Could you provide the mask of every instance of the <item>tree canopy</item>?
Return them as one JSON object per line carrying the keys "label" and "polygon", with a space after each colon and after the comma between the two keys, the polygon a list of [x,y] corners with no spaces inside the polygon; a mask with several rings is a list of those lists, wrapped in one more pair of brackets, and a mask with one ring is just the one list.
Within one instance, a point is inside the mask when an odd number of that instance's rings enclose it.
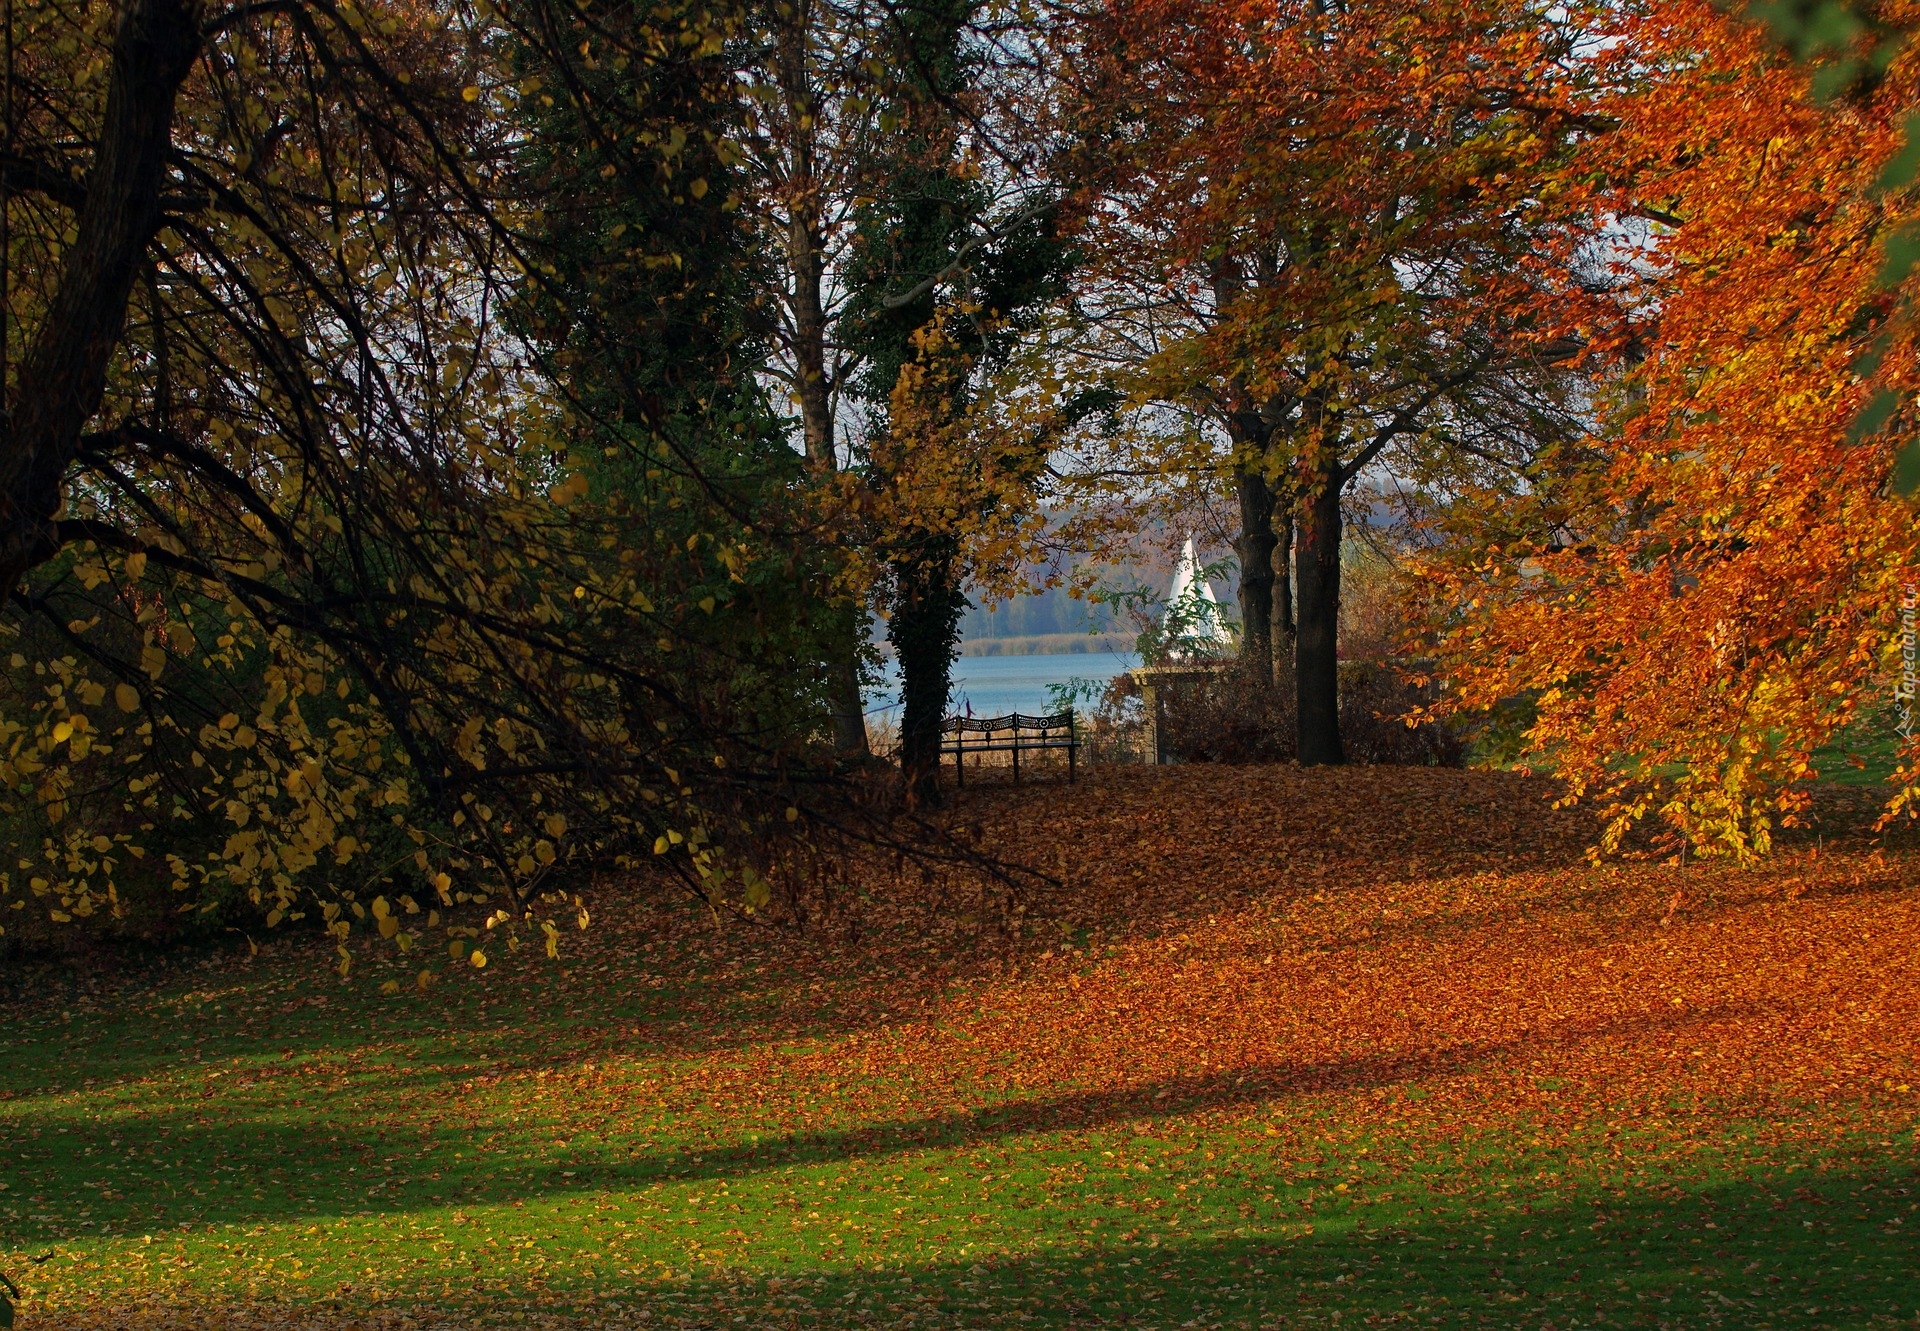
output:
{"label": "tree canopy", "polygon": [[[8,672],[0,693],[1,903],[52,920],[322,922],[344,941],[356,928],[466,956],[488,925],[545,937],[588,919],[587,888],[664,871],[722,910],[766,913],[844,845],[881,844],[939,861],[973,854],[900,811],[937,801],[938,732],[968,596],[1003,595],[1040,556],[1101,558],[1148,521],[1205,505],[1234,514],[1241,666],[1252,688],[1288,697],[1302,763],[1342,762],[1342,552],[1376,535],[1375,496],[1397,495],[1396,558],[1411,589],[1402,668],[1445,685],[1435,712],[1479,733],[1487,760],[1543,761],[1613,813],[1613,839],[1649,816],[1689,846],[1751,855],[1801,809],[1827,746],[1888,704],[1903,711],[1888,816],[1913,804],[1914,515],[1895,467],[1912,435],[1913,74],[1903,10],[1829,23],[1677,0],[1585,7],[1496,0],[1036,5],[461,0],[13,3],[8,10],[0,184],[0,559]],[[863,711],[879,619],[905,680],[898,774],[871,757]]]}

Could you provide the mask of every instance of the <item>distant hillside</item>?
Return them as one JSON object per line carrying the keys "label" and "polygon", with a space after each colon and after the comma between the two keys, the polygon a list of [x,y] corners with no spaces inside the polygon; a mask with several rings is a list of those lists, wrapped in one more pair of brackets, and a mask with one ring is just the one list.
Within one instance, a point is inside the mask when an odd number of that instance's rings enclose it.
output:
{"label": "distant hillside", "polygon": [[[1129,615],[1108,605],[1074,598],[1063,585],[1017,597],[997,605],[987,605],[979,594],[960,622],[963,656],[1050,654],[1132,650],[1141,625]],[[1111,587],[1149,587],[1157,597],[1166,593],[1173,571],[1173,556],[1153,540],[1142,539],[1134,550],[1099,564],[1099,583]],[[1217,595],[1230,600],[1233,594],[1231,580],[1217,576],[1211,581]],[[1203,562],[1231,558],[1230,553],[1204,547],[1199,551]],[[1038,583],[1050,570],[1037,564],[1027,574]]]}
{"label": "distant hillside", "polygon": [[[1063,586],[1020,597],[994,607],[975,605],[961,619],[962,642],[978,639],[1002,639],[1065,635],[1086,636],[1093,632],[1124,631],[1110,607],[1071,597]],[[1069,650],[1061,647],[1046,650]]]}
{"label": "distant hillside", "polygon": [[977,657],[1128,652],[1134,650],[1136,635],[1129,631],[1094,634],[1085,632],[1044,634],[1024,636],[968,639],[961,644],[961,656]]}

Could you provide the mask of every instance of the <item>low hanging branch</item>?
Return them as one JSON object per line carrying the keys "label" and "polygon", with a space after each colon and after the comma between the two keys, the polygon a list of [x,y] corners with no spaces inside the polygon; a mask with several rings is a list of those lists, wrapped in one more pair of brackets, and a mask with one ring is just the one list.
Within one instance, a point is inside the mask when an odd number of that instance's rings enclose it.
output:
{"label": "low hanging branch", "polygon": [[[704,67],[707,17],[625,15],[633,50],[675,55],[606,65],[578,54],[587,14],[558,0],[520,0],[517,23],[426,7],[288,0],[227,11],[212,27],[175,0],[134,0],[73,49],[45,37],[66,20],[56,0],[25,0],[28,53],[62,75],[35,81],[7,181],[41,196],[14,209],[20,310],[37,311],[0,465],[0,562],[10,583],[0,627],[11,672],[0,677],[0,801],[26,863],[0,868],[0,905],[28,904],[56,924],[137,912],[324,922],[348,967],[356,928],[409,950],[436,928],[463,943],[478,905],[492,926],[553,932],[587,882],[645,867],[689,885],[718,910],[766,912],[779,868],[867,847],[1009,879],[1011,874],[934,827],[861,802],[814,739],[819,655],[808,614],[833,592],[751,372],[752,345],[701,277],[744,250],[713,158],[705,205],[680,172],[724,108]],[[567,79],[517,78],[509,54],[534,69],[627,78],[621,139],[583,148],[542,118]],[[585,222],[624,218],[573,266],[551,223],[581,201]],[[673,346],[672,374],[648,378],[656,338]],[[687,261],[705,243],[720,263]]]}

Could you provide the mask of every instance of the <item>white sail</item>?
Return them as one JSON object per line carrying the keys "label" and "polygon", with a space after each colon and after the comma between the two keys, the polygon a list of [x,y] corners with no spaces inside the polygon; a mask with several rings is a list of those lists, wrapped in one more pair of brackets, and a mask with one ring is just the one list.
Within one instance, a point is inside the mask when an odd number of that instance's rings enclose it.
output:
{"label": "white sail", "polygon": [[1176,567],[1167,598],[1163,626],[1170,638],[1176,638],[1193,650],[1207,650],[1229,646],[1230,639],[1218,602],[1209,584],[1202,575],[1193,539],[1189,537]]}

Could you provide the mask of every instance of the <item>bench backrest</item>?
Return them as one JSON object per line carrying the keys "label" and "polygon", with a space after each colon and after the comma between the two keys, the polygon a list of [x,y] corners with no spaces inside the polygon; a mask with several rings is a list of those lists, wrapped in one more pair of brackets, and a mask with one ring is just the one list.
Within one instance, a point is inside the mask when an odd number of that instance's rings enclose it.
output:
{"label": "bench backrest", "polygon": [[994,718],[950,717],[944,722],[943,731],[949,735],[982,734],[1027,730],[1072,730],[1074,714],[1070,711],[1046,716],[1032,716],[1016,713]]}

